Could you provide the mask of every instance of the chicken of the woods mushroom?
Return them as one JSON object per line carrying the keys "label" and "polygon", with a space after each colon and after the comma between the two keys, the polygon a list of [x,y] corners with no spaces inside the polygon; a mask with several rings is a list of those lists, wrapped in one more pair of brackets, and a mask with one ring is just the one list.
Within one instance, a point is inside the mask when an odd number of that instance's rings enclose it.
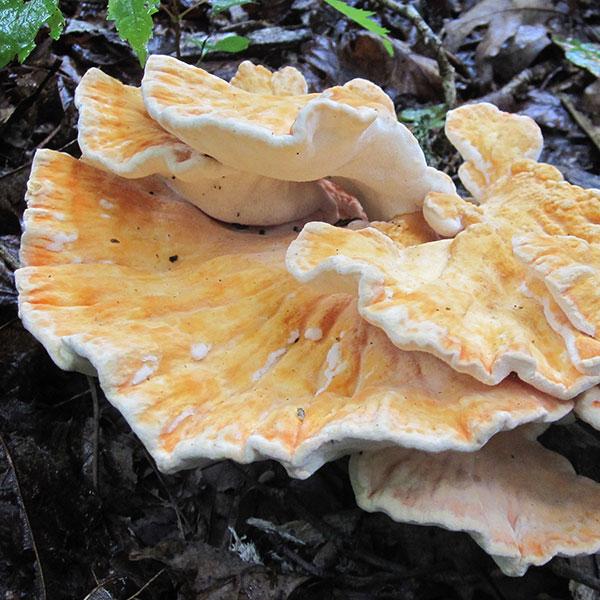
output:
{"label": "chicken of the woods mushroom", "polygon": [[[459,174],[478,204],[461,200],[448,176],[429,167],[413,135],[397,122],[391,100],[375,85],[361,79],[311,95],[300,72],[288,67],[275,73],[244,61],[230,83],[167,56],[149,58],[141,89],[124,85],[94,68],[85,75],[76,93],[82,160],[47,150],[37,151],[29,181],[20,269],[16,272],[20,317],[60,368],[97,375],[108,400],[118,408],[164,472],[225,458],[246,462],[266,458],[277,460],[295,477],[308,477],[325,462],[352,452],[351,476],[359,504],[368,510],[383,510],[396,519],[468,531],[508,574],[516,575],[556,554],[592,552],[600,548],[600,485],[575,475],[565,459],[543,448],[535,439],[544,428],[573,411],[598,428],[600,367],[598,332],[598,193],[566,184],[554,168],[536,162],[543,139],[531,120],[506,114],[489,105],[472,105],[448,113],[447,134],[466,160]],[[361,219],[345,228],[315,221],[296,231],[310,219],[330,221]],[[358,292],[347,274],[359,279]]]}

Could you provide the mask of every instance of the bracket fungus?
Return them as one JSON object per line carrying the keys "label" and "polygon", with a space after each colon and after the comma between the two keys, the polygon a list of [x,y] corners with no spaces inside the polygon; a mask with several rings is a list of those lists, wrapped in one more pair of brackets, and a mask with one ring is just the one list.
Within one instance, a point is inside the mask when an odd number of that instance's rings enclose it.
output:
{"label": "bracket fungus", "polygon": [[[84,161],[97,167],[127,178],[139,178],[157,174],[162,176],[175,191],[213,217],[226,222],[255,225],[273,225],[309,218],[335,221],[337,216],[333,199],[321,182],[292,182],[256,175],[225,166],[209,156],[199,153],[166,131],[146,113],[139,88],[126,85],[92,67],[83,77],[76,91],[76,104],[79,110],[78,139]],[[244,62],[240,67],[246,78],[241,78],[247,88],[255,82],[247,73],[250,67],[243,68]],[[360,217],[365,214],[356,202],[351,217]],[[290,79],[289,75],[279,86],[280,91]],[[241,80],[239,71],[234,79]]]}
{"label": "bracket fungus", "polygon": [[[331,293],[325,288],[301,285],[285,272],[285,249],[293,237],[292,228],[268,230],[263,234],[235,229],[207,218],[193,206],[181,201],[158,179],[124,180],[57,152],[38,151],[31,174],[21,258],[25,267],[16,272],[21,318],[61,368],[97,374],[107,397],[124,415],[163,470],[171,471],[201,463],[205,459],[230,458],[243,462],[269,457],[278,460],[295,476],[306,477],[326,461],[354,450],[385,444],[398,444],[434,451],[451,448],[468,451],[479,447],[498,431],[531,421],[556,421],[573,408],[571,403],[558,401],[512,378],[493,389],[454,371],[432,356],[397,350],[381,331],[360,319],[352,295]],[[420,216],[409,216],[407,229],[412,243],[419,225],[426,240],[430,231]],[[396,223],[396,240],[403,227]]]}
{"label": "bracket fungus", "polygon": [[[301,281],[310,281],[327,272],[344,277],[350,275],[358,278],[359,311],[366,320],[380,327],[399,348],[430,352],[456,369],[492,386],[512,372],[538,389],[562,398],[571,398],[600,382],[600,342],[594,330],[599,303],[597,244],[600,240],[600,191],[583,189],[566,183],[555,168],[525,157],[539,153],[539,131],[533,120],[501,112],[489,104],[463,106],[448,113],[446,128],[467,156],[470,175],[465,184],[477,179],[478,206],[453,194],[429,193],[422,211],[431,228],[440,235],[453,237],[403,249],[373,229],[350,231],[310,222],[290,247],[287,258],[288,270]],[[528,246],[521,240],[522,236],[551,236],[551,243],[544,242],[546,255],[537,261],[530,240]],[[564,245],[562,236],[572,236],[570,244]]]}
{"label": "bracket fungus", "polygon": [[[537,163],[542,141],[538,128],[527,118],[507,115],[488,105],[474,105],[449,112],[446,131],[466,160],[459,173],[479,204],[461,200],[447,176],[427,166],[415,138],[396,120],[392,101],[375,85],[361,79],[310,95],[303,76],[291,67],[275,72],[244,61],[230,83],[169,57],[151,56],[140,89],[127,86],[92,68],[77,89],[82,160],[48,150],[37,151],[29,180],[20,268],[15,274],[22,323],[44,346],[59,367],[98,376],[107,398],[122,413],[162,470],[170,472],[226,457],[243,463],[268,457],[280,462],[293,477],[308,477],[325,462],[352,452],[351,474],[359,503],[368,510],[384,510],[394,518],[468,530],[508,574],[518,574],[560,552],[568,555],[600,549],[600,485],[575,475],[566,461],[535,442],[535,434],[575,409],[581,418],[599,428],[600,343],[598,339],[599,193],[568,185],[553,167]],[[297,224],[312,217],[362,219],[344,227],[309,222],[297,237]],[[358,277],[358,295],[348,283],[348,275]],[[550,487],[562,504],[554,505],[546,492]]]}
{"label": "bracket fungus", "polygon": [[543,447],[536,439],[544,427],[532,425],[496,435],[481,450],[471,453],[451,452],[431,453],[399,448],[372,451],[353,456],[350,463],[350,475],[358,504],[367,511],[383,511],[396,521],[442,526],[450,530],[466,531],[496,562],[505,574],[514,576],[523,575],[530,565],[542,565],[556,555],[569,556],[594,553],[600,550],[600,484],[576,474],[569,462],[562,456]]}
{"label": "bracket fungus", "polygon": [[414,212],[420,207],[428,191],[453,193],[454,185],[448,176],[426,165],[423,153],[411,132],[397,121],[392,101],[378,86],[365,80],[356,79],[318,94],[283,95],[250,92],[230,84],[202,70],[167,56],[153,55],[148,59],[142,84],[142,93],[148,114],[168,131],[200,153],[205,153],[225,165],[253,174],[287,181],[306,182],[331,177],[359,199],[370,218],[387,219],[397,214]]}
{"label": "bracket fungus", "polygon": [[231,80],[231,84],[250,93],[257,93],[269,95],[283,96],[294,95],[303,95],[308,93],[308,88],[306,80],[300,71],[292,67],[287,66],[275,72],[273,72],[261,65],[256,65],[249,61],[243,61],[239,66],[235,75]]}

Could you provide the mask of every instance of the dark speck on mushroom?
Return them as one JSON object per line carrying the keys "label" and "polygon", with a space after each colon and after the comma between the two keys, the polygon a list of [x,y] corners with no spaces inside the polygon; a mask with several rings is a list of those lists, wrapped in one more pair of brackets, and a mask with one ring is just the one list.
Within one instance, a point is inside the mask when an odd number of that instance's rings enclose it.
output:
{"label": "dark speck on mushroom", "polygon": [[171,255],[173,256],[169,256],[169,261],[172,263],[176,262],[178,259],[178,255]]}
{"label": "dark speck on mushroom", "polygon": [[110,239],[110,242],[116,244],[120,243],[120,240],[116,239],[117,238],[114,238]]}

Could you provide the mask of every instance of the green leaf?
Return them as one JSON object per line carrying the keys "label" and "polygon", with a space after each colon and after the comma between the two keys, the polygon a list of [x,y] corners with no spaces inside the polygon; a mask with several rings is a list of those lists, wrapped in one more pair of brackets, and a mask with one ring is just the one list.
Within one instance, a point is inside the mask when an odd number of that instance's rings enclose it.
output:
{"label": "green leaf", "polygon": [[445,119],[448,108],[445,104],[432,105],[432,106],[414,109],[406,109],[397,114],[400,121],[406,123],[419,143],[429,164],[440,169],[443,163],[438,152],[434,148],[436,140],[439,140],[440,133],[445,123]]}
{"label": "green leaf", "polygon": [[435,129],[439,129],[444,126],[447,107],[444,103],[428,107],[413,109],[406,109],[400,112],[398,117],[401,122],[409,123],[416,127],[422,128],[426,130]]}
{"label": "green leaf", "polygon": [[575,38],[564,38],[557,36],[553,36],[553,41],[561,47],[565,52],[565,56],[569,61],[577,66],[585,69],[595,76],[600,78],[600,45],[595,43],[583,42]]}
{"label": "green leaf", "polygon": [[45,24],[50,28],[50,34],[53,39],[58,39],[64,26],[64,18],[58,6],[58,0],[31,0],[27,2],[20,0],[0,0],[0,69],[16,57],[22,63],[34,48],[36,35]]}
{"label": "green leaf", "polygon": [[212,8],[211,13],[216,14],[222,12],[236,6],[240,6],[254,2],[251,0],[211,0],[211,4]]}
{"label": "green leaf", "polygon": [[115,22],[119,36],[130,44],[143,67],[147,58],[147,43],[152,36],[153,28],[152,15],[158,11],[160,0],[109,0],[107,18]]}
{"label": "green leaf", "polygon": [[249,47],[250,41],[247,37],[236,35],[230,35],[219,40],[211,44],[212,43],[207,44],[210,51],[218,52],[235,53],[243,51]]}
{"label": "green leaf", "polygon": [[325,0],[325,2],[339,12],[365,29],[379,36],[382,40],[384,46],[389,55],[393,57],[393,47],[388,35],[391,32],[377,23],[370,18],[377,13],[352,7],[342,0]]}
{"label": "green leaf", "polygon": [[200,40],[192,38],[187,38],[190,42],[202,48],[201,57],[202,59],[206,54],[214,52],[236,53],[246,50],[249,46],[250,40],[246,37],[233,34],[222,38],[221,38],[213,42],[206,40]]}

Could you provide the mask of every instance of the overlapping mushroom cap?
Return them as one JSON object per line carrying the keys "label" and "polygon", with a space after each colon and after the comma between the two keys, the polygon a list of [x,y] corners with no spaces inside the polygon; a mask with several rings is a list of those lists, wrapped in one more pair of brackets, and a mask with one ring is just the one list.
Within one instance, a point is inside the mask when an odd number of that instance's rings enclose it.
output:
{"label": "overlapping mushroom cap", "polygon": [[[97,374],[107,397],[124,415],[162,469],[170,471],[223,457],[245,462],[268,457],[281,461],[294,476],[307,476],[329,459],[353,450],[387,444],[398,444],[432,451],[477,449],[498,431],[531,421],[554,421],[570,410],[573,404],[556,400],[512,378],[492,389],[454,371],[429,354],[399,351],[382,332],[359,317],[353,295],[332,293],[328,287],[299,284],[285,272],[285,249],[295,234],[290,227],[254,231],[236,229],[211,220],[193,206],[178,199],[159,179],[125,180],[62,154],[39,150],[31,173],[21,257],[25,267],[17,271],[21,319],[62,368]],[[399,244],[429,241],[433,233],[418,214],[384,226]]]}
{"label": "overlapping mushroom cap", "polygon": [[420,207],[428,191],[452,193],[455,187],[446,175],[427,166],[421,149],[409,130],[397,121],[392,101],[380,88],[368,81],[356,79],[318,94],[279,94],[272,79],[260,87],[261,93],[248,90],[243,73],[237,80],[244,89],[228,83],[204,71],[170,57],[154,55],[148,59],[142,84],[143,97],[147,111],[161,126],[197,151],[211,156],[223,164],[252,174],[289,181],[311,181],[331,176],[359,198],[370,218],[388,219],[399,213],[410,213]]}
{"label": "overlapping mushroom cap", "polygon": [[[97,167],[127,178],[138,178],[156,174],[165,177],[168,184],[183,197],[210,215],[226,222],[263,225],[279,224],[309,217],[334,222],[339,218],[334,201],[321,182],[290,182],[244,172],[225,166],[209,156],[199,153],[166,131],[146,113],[139,88],[124,85],[94,67],[85,74],[76,91],[76,104],[79,110],[78,139],[84,160]],[[235,78],[247,87],[264,85],[264,79],[269,76],[276,79],[278,91],[293,91],[304,79],[299,72],[291,68],[274,74],[263,67],[259,69],[248,62],[242,64]],[[351,218],[364,216],[361,207],[356,203],[352,207]],[[256,72],[261,77],[251,77]]]}
{"label": "overlapping mushroom cap", "polygon": [[[287,261],[290,272],[302,281],[312,280],[327,272],[359,278],[359,310],[364,318],[383,329],[398,348],[429,351],[456,369],[489,384],[496,384],[513,371],[523,380],[557,397],[570,398],[600,382],[600,342],[595,333],[599,290],[597,286],[598,254],[595,249],[600,239],[600,192],[566,184],[557,169],[525,157],[539,154],[541,135],[532,120],[500,112],[489,104],[465,106],[448,113],[447,131],[467,160],[461,173],[470,173],[464,181],[478,195],[479,207],[452,194],[429,193],[424,205],[424,215],[431,227],[441,235],[457,237],[404,249],[374,230],[346,231],[320,223],[309,223],[289,249]],[[564,244],[564,236],[574,236],[570,244]]]}
{"label": "overlapping mushroom cap", "polygon": [[350,473],[358,504],[367,511],[383,511],[397,521],[441,526],[448,529],[466,531],[492,556],[505,574],[522,575],[530,565],[542,565],[556,555],[570,556],[597,552],[600,548],[600,484],[576,474],[569,462],[562,456],[546,449],[535,439],[542,429],[538,426],[526,426],[513,431],[498,434],[479,451],[471,453],[450,452],[432,453],[400,448],[366,452],[351,459]]}
{"label": "overlapping mushroom cap", "polygon": [[[536,162],[542,142],[538,127],[528,119],[504,114],[486,104],[452,111],[446,131],[466,160],[459,174],[480,205],[460,200],[445,176],[427,167],[413,137],[395,119],[390,101],[378,87],[360,80],[310,96],[300,72],[290,68],[275,72],[244,62],[230,84],[167,57],[152,57],[141,92],[92,69],[77,91],[83,162],[49,150],[37,153],[29,184],[21,258],[24,267],[16,272],[21,319],[62,368],[98,375],[107,397],[123,414],[163,471],[173,471],[223,457],[245,462],[266,458],[278,459],[293,476],[306,477],[330,459],[364,449],[351,460],[351,477],[360,504],[368,510],[383,510],[396,519],[468,531],[508,575],[522,574],[530,564],[543,564],[554,555],[593,552],[600,548],[600,485],[576,475],[566,461],[534,441],[537,433],[572,410],[597,428],[600,423],[600,355],[598,338],[599,193],[567,185],[554,168]],[[387,217],[386,222],[355,222],[346,228],[310,223],[297,240],[294,224],[269,227],[334,207],[331,218],[365,216],[355,198],[323,177],[330,175],[361,195],[372,217]],[[261,228],[238,228],[214,221],[181,197],[224,221],[255,223]],[[348,284],[346,274],[359,278],[359,298]],[[584,390],[575,403],[565,400]]]}
{"label": "overlapping mushroom cap", "polygon": [[273,72],[261,65],[256,65],[249,61],[243,61],[239,66],[235,75],[231,80],[231,84],[250,93],[256,93],[282,96],[307,94],[308,90],[307,82],[301,72],[292,67],[287,66],[275,72]]}

